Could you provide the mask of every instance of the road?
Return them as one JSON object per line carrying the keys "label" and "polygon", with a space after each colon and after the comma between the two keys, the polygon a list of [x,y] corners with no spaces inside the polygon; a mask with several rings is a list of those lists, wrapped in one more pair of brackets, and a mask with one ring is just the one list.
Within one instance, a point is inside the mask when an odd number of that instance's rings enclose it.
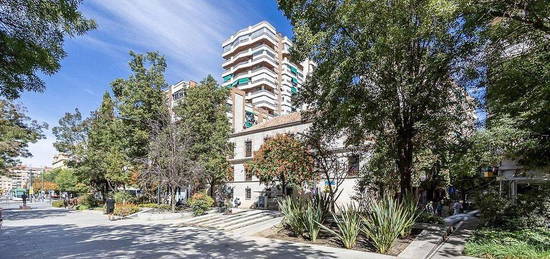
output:
{"label": "road", "polygon": [[[236,236],[220,231],[178,226],[175,221],[161,221],[156,223],[135,219],[128,219],[116,221],[108,221],[105,215],[98,211],[70,211],[63,209],[55,209],[44,205],[40,206],[36,209],[22,211],[17,209],[4,209],[4,224],[0,233],[0,258],[38,258],[42,259],[51,258],[366,258],[372,258],[361,252],[348,250],[287,242],[255,237]],[[0,204],[4,208],[6,204]]]}

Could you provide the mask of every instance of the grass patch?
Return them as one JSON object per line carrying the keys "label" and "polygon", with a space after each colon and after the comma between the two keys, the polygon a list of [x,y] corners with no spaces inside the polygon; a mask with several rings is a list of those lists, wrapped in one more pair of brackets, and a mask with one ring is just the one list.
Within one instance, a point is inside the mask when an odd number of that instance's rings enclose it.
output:
{"label": "grass patch", "polygon": [[464,251],[466,255],[487,258],[550,258],[550,229],[546,228],[527,229],[523,230],[511,231],[490,228],[475,230],[471,238],[467,241]]}

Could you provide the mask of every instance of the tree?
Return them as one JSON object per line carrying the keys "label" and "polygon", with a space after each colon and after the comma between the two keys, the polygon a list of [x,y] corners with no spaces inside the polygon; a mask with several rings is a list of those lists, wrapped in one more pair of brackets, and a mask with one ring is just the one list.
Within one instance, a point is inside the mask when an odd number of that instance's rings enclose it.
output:
{"label": "tree", "polygon": [[415,152],[421,149],[423,140],[443,133],[429,127],[438,122],[439,113],[460,113],[451,109],[460,109],[467,95],[453,80],[463,72],[458,64],[472,51],[472,38],[463,30],[458,6],[452,1],[390,1],[326,1],[318,0],[308,1],[280,0],[279,5],[291,22],[295,29],[294,45],[291,54],[293,60],[311,59],[319,65],[304,84],[298,96],[298,103],[307,105],[309,112],[305,112],[305,117],[313,120],[314,129],[334,133],[341,131],[348,135],[347,145],[359,145],[372,137],[376,143],[383,140],[386,149],[393,159],[400,178],[400,191],[402,195],[412,190]]}
{"label": "tree", "polygon": [[145,54],[138,54],[131,51],[130,54],[132,58],[129,63],[132,73],[128,79],[116,79],[111,83],[114,95],[117,102],[118,117],[121,119],[123,128],[121,129],[125,142],[124,150],[125,154],[134,166],[142,164],[147,155],[147,151],[149,138],[152,131],[151,127],[157,119],[163,116],[162,114],[167,113],[166,104],[166,96],[163,90],[167,85],[164,78],[164,74],[166,67],[165,57],[156,52],[149,52]]}
{"label": "tree", "polygon": [[80,112],[76,107],[74,113],[65,113],[63,117],[58,120],[58,126],[52,128],[52,132],[56,138],[56,142],[53,144],[57,151],[67,155],[70,161],[68,162],[75,162],[71,160],[76,159],[77,153],[84,147],[82,146],[86,144],[88,127],[89,121],[83,120]]}
{"label": "tree", "polygon": [[93,113],[89,122],[90,126],[88,132],[86,146],[80,163],[79,163],[77,172],[82,181],[90,183],[105,194],[110,190],[115,190],[120,186],[124,187],[130,180],[130,173],[127,169],[128,163],[123,149],[124,141],[122,134],[122,122],[115,116],[115,105],[110,95],[106,92],[103,97],[100,107]]}
{"label": "tree", "polygon": [[314,170],[314,160],[311,153],[304,144],[290,135],[284,134],[278,134],[264,142],[258,151],[254,153],[253,159],[245,164],[245,168],[247,172],[256,175],[262,183],[271,184],[276,182],[280,183],[283,194],[287,194],[287,184],[293,184],[301,186],[307,181],[313,181],[316,177]]}
{"label": "tree", "polygon": [[508,125],[511,131],[522,132],[523,136],[517,139],[518,144],[508,155],[519,160],[521,164],[531,168],[542,168],[549,167],[550,145],[550,77],[550,2],[544,0],[478,1],[465,1],[466,25],[472,28],[478,35],[482,44],[480,62],[473,64],[482,88],[486,92],[485,101],[488,114],[487,129],[501,131],[503,125]]}
{"label": "tree", "polygon": [[24,107],[20,105],[17,105],[6,100],[0,100],[0,174],[6,173],[8,168],[15,166],[21,162],[17,159],[20,157],[29,157],[33,155],[27,149],[29,143],[35,143],[44,137],[43,132],[49,126],[45,123],[41,124],[34,120],[32,120],[26,115],[26,111]]}
{"label": "tree", "polygon": [[169,114],[165,114],[162,122],[153,127],[154,130],[149,143],[149,152],[148,159],[150,162],[148,170],[139,178],[147,182],[159,184],[168,188],[170,195],[170,203],[172,206],[172,211],[175,212],[176,202],[175,198],[176,190],[179,188],[183,189],[199,182],[203,175],[204,170],[199,161],[193,160],[193,156],[190,151],[193,144],[190,135],[189,129],[185,128],[173,121]]}
{"label": "tree", "polygon": [[232,151],[232,147],[228,140],[231,132],[229,121],[226,115],[227,110],[226,105],[228,94],[227,89],[221,88],[211,75],[210,75],[196,86],[186,90],[186,96],[175,109],[175,113],[180,120],[180,125],[189,130],[193,139],[193,143],[190,151],[193,156],[194,160],[199,161],[205,169],[207,182],[210,186],[210,196],[214,198],[214,190],[217,185],[221,184],[227,180],[230,165],[227,158]]}
{"label": "tree", "polygon": [[23,90],[36,91],[42,91],[45,87],[43,82],[36,73],[38,71],[49,76],[60,69],[60,61],[66,54],[63,48],[64,37],[80,35],[96,27],[95,22],[86,18],[77,10],[81,0],[63,0],[59,1],[47,0],[11,0],[9,1],[0,1],[0,95],[10,99],[18,98]]}
{"label": "tree", "polygon": [[58,185],[60,191],[74,192],[79,193],[84,193],[88,191],[88,189],[85,184],[80,183],[73,169],[63,168],[65,169],[53,169],[56,171],[55,178],[54,182]]}
{"label": "tree", "polygon": [[329,209],[334,213],[336,208],[335,204],[343,190],[340,188],[347,177],[360,172],[358,171],[357,172],[351,171],[350,166],[346,160],[350,155],[358,155],[364,152],[358,148],[350,149],[343,151],[338,149],[337,140],[337,136],[324,136],[311,132],[304,136],[305,142],[310,149],[309,151],[312,156],[314,163],[314,175],[321,177],[325,182],[326,188],[325,190],[329,196],[330,204]]}
{"label": "tree", "polygon": [[43,181],[38,179],[33,182],[33,189],[37,190],[42,191],[59,190],[59,188],[57,184],[53,182],[47,181]]}

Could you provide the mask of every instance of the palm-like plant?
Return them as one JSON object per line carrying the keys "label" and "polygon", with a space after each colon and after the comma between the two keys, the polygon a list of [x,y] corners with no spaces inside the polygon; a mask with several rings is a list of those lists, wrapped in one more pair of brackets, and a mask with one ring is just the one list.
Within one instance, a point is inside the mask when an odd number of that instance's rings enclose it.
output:
{"label": "palm-like plant", "polygon": [[340,216],[336,215],[336,213],[331,213],[337,225],[339,231],[337,232],[319,223],[318,222],[319,226],[336,236],[341,241],[345,248],[350,249],[354,247],[357,242],[357,238],[361,228],[361,217],[360,212],[356,208],[354,204],[351,204],[338,209],[340,212]]}
{"label": "palm-like plant", "polygon": [[304,222],[305,222],[305,214],[307,203],[305,200],[297,198],[292,198],[288,196],[278,201],[279,206],[280,210],[283,215],[283,222],[290,230],[294,235],[298,236],[303,234],[306,230]]}
{"label": "palm-like plant", "polygon": [[308,234],[311,241],[316,241],[320,228],[321,224],[323,224],[325,218],[324,211],[321,204],[312,202],[308,202],[304,215],[304,226]]}
{"label": "palm-like plant", "polygon": [[363,224],[361,231],[365,234],[380,253],[387,253],[396,239],[400,236],[409,234],[418,215],[415,202],[411,199],[405,199],[401,202],[385,196],[385,198],[371,203],[369,211],[363,219]]}

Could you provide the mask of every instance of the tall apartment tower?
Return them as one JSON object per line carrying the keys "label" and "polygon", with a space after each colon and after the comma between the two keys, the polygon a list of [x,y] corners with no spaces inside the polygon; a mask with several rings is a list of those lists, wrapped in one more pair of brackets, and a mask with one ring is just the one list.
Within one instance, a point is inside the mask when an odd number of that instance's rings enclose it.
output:
{"label": "tall apartment tower", "polygon": [[[299,91],[306,77],[314,68],[315,64],[307,60],[298,64],[289,61],[289,49],[292,43],[288,38],[277,32],[270,23],[263,21],[255,25],[250,26],[239,31],[222,43],[224,61],[222,65],[224,71],[222,75],[224,87],[238,89],[241,96],[244,95],[246,105],[245,110],[245,121],[242,128],[248,128],[258,122],[258,113],[261,118],[269,118],[290,113],[298,109],[292,105],[293,95]],[[232,106],[232,100],[228,100],[228,105]]]}

